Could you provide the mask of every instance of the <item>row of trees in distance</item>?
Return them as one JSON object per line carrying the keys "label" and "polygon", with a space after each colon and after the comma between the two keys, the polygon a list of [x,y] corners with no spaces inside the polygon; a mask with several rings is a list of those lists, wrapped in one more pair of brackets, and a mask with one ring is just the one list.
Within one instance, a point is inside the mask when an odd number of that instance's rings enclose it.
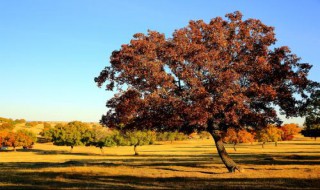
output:
{"label": "row of trees in distance", "polygon": [[[103,154],[103,147],[122,146],[133,146],[134,148],[135,155],[138,155],[137,147],[139,146],[153,144],[157,141],[167,141],[184,140],[188,138],[188,136],[182,133],[176,132],[165,132],[143,131],[137,130],[122,132],[115,130],[112,131],[105,127],[95,125],[91,127],[87,124],[79,121],[74,121],[66,124],[58,124],[53,127],[49,125],[45,125],[41,134],[46,140],[51,141],[56,145],[61,146],[70,146],[72,151],[74,146],[94,146],[100,148]],[[247,129],[238,130],[230,128],[223,135],[223,141],[226,143],[230,143],[234,145],[234,149],[236,150],[235,146],[240,143],[245,143],[257,141],[262,142],[262,148],[266,142],[274,142],[276,143],[281,140],[291,140],[294,136],[300,132],[300,128],[295,124],[286,124],[281,127],[277,127],[273,125],[270,125],[266,128],[258,132],[246,130]],[[210,134],[206,132],[201,132],[197,135],[201,138],[210,138]]]}
{"label": "row of trees in distance", "polygon": [[269,125],[265,128],[261,130],[257,131],[243,129],[237,130],[233,128],[228,128],[228,130],[221,136],[223,136],[223,140],[225,143],[229,143],[234,145],[234,149],[236,152],[236,145],[240,143],[251,143],[255,141],[262,142],[262,148],[264,148],[265,143],[268,142],[275,142],[275,146],[277,146],[277,142],[283,140],[285,141],[292,140],[295,134],[296,135],[302,130],[297,126],[299,125],[295,124],[291,123],[292,124],[284,124],[283,126],[279,127],[278,127],[274,125]]}
{"label": "row of trees in distance", "polygon": [[41,133],[42,137],[49,141],[52,141],[54,145],[63,146],[70,146],[72,151],[75,146],[94,146],[100,148],[102,154],[104,153],[103,149],[104,147],[121,146],[133,146],[134,148],[135,155],[139,155],[137,148],[139,146],[152,144],[156,141],[165,141],[184,140],[188,137],[181,133],[176,132],[172,132],[156,133],[152,131],[141,131],[137,130],[133,131],[129,131],[122,133],[116,130],[112,131],[105,127],[94,125],[91,128],[88,124],[78,121],[74,121],[66,124],[58,124],[53,127],[46,125]]}
{"label": "row of trees in distance", "polygon": [[[143,145],[152,144],[156,141],[171,141],[171,143],[176,140],[184,140],[193,135],[188,136],[182,133],[176,132],[162,132],[142,131],[120,132],[116,130],[110,130],[99,125],[94,125],[91,127],[88,123],[84,123],[79,121],[70,122],[66,124],[58,124],[53,127],[48,122],[39,122],[35,121],[31,122],[27,122],[23,119],[14,120],[0,117],[0,146],[9,146],[15,149],[20,146],[23,147],[29,147],[36,142],[36,135],[30,131],[24,129],[13,132],[13,129],[16,124],[25,123],[25,127],[32,127],[42,123],[43,125],[43,130],[40,134],[45,141],[51,141],[56,145],[65,146],[63,145],[70,146],[72,150],[74,146],[79,146],[83,145],[88,146],[95,146],[101,149],[102,154],[104,147],[121,146],[125,146],[129,145],[133,146],[136,154],[138,154],[137,147]],[[233,144],[235,152],[236,150],[236,145],[240,143],[251,143],[256,141],[261,142],[263,149],[266,142],[275,142],[276,147],[278,141],[285,140],[292,140],[293,136],[299,133],[302,130],[295,124],[284,124],[283,126],[279,127],[271,125],[259,131],[244,129],[237,130],[233,128],[230,128],[222,134],[223,138],[223,142]],[[301,132],[306,136],[312,136],[320,130],[314,129],[307,130],[306,128]],[[202,131],[196,135],[201,139],[206,138],[211,138],[211,136],[208,132]]]}

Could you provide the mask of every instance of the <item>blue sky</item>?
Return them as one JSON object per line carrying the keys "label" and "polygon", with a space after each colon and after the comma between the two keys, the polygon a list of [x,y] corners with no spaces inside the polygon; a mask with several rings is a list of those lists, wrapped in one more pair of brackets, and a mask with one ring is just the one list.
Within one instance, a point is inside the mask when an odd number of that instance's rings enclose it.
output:
{"label": "blue sky", "polygon": [[[110,55],[112,51],[120,48],[121,44],[128,43],[134,33],[140,32],[145,33],[149,29],[164,33],[169,37],[175,29],[186,26],[189,20],[202,19],[207,22],[212,18],[238,10],[242,12],[245,18],[256,18],[268,25],[275,27],[276,36],[278,40],[276,46],[286,45],[304,61],[314,65],[310,75],[313,80],[320,81],[320,64],[319,59],[320,35],[320,0],[297,1],[293,0],[246,1],[164,0],[155,1],[129,0],[124,1],[74,0],[12,0],[8,1],[0,0],[0,116],[14,118],[25,118],[29,120],[64,121],[79,120],[97,122],[106,111],[105,102],[113,94],[102,89],[97,88],[94,82],[94,77],[108,64]],[[295,119],[291,121],[302,123],[302,119]]]}

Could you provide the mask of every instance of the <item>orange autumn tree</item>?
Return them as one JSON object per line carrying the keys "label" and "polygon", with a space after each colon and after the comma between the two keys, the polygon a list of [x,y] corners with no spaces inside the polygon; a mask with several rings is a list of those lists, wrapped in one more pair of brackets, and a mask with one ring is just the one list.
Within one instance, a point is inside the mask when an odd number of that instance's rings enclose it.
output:
{"label": "orange autumn tree", "polygon": [[4,145],[6,146],[13,147],[13,150],[16,151],[16,147],[20,146],[19,141],[17,141],[17,137],[16,133],[12,132],[8,132],[8,133],[5,138],[5,143]]}
{"label": "orange autumn tree", "polygon": [[30,131],[22,129],[15,132],[8,132],[4,138],[4,140],[3,145],[11,147],[13,147],[13,150],[16,151],[16,148],[19,147],[28,147],[32,145],[36,142],[36,135]]}
{"label": "orange autumn tree", "polygon": [[285,141],[290,140],[292,140],[295,134],[296,136],[301,130],[297,124],[292,123],[290,124],[285,124],[282,126],[281,127],[282,132],[281,139]]}
{"label": "orange autumn tree", "polygon": [[0,132],[0,147],[5,146],[7,139],[8,131],[2,130]]}
{"label": "orange autumn tree", "polygon": [[245,129],[240,129],[239,131],[235,131],[237,130],[233,128],[228,128],[226,132],[222,135],[223,137],[223,142],[230,143],[234,145],[233,147],[236,152],[236,145],[240,143],[245,143],[254,142],[254,135],[249,132]]}
{"label": "orange autumn tree", "polygon": [[226,15],[226,21],[220,17],[213,18],[208,24],[202,20],[190,21],[186,27],[175,30],[172,36],[167,38],[162,34],[156,31],[150,31],[146,34],[136,33],[128,44],[123,44],[119,50],[113,51],[110,60],[111,64],[103,69],[95,81],[99,87],[105,85],[106,90],[118,92],[115,96],[107,101],[108,112],[102,116],[101,123],[111,128],[116,128],[123,131],[131,130],[178,131],[186,133],[205,130],[211,134],[215,142],[220,157],[228,170],[232,172],[241,169],[228,154],[223,144],[221,133],[231,127],[241,129],[247,126],[258,129],[265,127],[269,123],[279,123],[280,119],[277,116],[274,105],[279,106],[281,113],[289,117],[298,115],[305,101],[313,83],[307,77],[310,67],[309,63],[299,63],[300,59],[285,46],[279,47],[273,47],[276,41],[274,28],[263,24],[260,20],[254,19],[243,20],[240,11]]}
{"label": "orange autumn tree", "polygon": [[275,125],[271,125],[271,124],[269,125],[263,129],[258,131],[256,135],[256,139],[260,142],[262,142],[262,148],[264,148],[265,143],[268,142],[275,142],[275,146],[277,146],[278,141],[282,140],[283,131],[278,127]]}

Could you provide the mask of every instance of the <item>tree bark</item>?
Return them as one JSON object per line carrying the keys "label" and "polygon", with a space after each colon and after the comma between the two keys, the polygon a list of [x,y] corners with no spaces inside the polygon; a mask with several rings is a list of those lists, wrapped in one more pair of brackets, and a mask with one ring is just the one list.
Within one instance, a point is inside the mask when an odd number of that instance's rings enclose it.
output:
{"label": "tree bark", "polygon": [[73,146],[71,146],[70,152],[71,154],[73,150]]}
{"label": "tree bark", "polygon": [[278,146],[278,142],[276,140],[275,145],[276,148]]}
{"label": "tree bark", "polygon": [[209,132],[212,136],[215,142],[218,153],[222,161],[228,170],[230,172],[234,172],[237,170],[240,172],[242,172],[242,170],[233,160],[228,154],[224,146],[221,135],[220,135],[218,130],[210,130]]}
{"label": "tree bark", "polygon": [[138,151],[137,150],[137,145],[134,145],[134,150],[135,154],[133,155],[139,155]]}
{"label": "tree bark", "polygon": [[234,151],[237,151],[236,147],[236,143],[234,143],[234,147],[233,145]]}
{"label": "tree bark", "polygon": [[264,146],[265,142],[262,142],[262,148],[264,148]]}

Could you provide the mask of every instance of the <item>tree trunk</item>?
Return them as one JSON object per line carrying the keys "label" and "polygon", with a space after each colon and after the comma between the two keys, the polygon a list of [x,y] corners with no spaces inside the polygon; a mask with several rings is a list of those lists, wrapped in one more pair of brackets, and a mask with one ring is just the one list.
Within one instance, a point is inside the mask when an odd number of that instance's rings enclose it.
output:
{"label": "tree trunk", "polygon": [[275,145],[276,148],[278,146],[278,142],[276,140]]}
{"label": "tree trunk", "polygon": [[14,152],[16,152],[16,147],[14,145],[13,148]]}
{"label": "tree trunk", "polygon": [[104,151],[103,147],[100,147],[101,154],[104,155]]}
{"label": "tree trunk", "polygon": [[242,171],[240,167],[236,164],[228,154],[224,146],[221,135],[220,135],[218,130],[210,130],[209,132],[212,136],[215,142],[218,153],[221,159],[228,170],[230,172],[235,172],[235,170],[238,170],[240,172]]}
{"label": "tree trunk", "polygon": [[137,145],[134,145],[134,150],[135,154],[133,155],[139,155],[138,151],[137,150]]}
{"label": "tree trunk", "polygon": [[262,148],[264,148],[264,146],[265,142],[262,142]]}
{"label": "tree trunk", "polygon": [[237,151],[236,147],[236,143],[234,143],[234,147],[233,145],[234,151]]}
{"label": "tree trunk", "polygon": [[70,152],[71,154],[73,150],[73,146],[71,146]]}

